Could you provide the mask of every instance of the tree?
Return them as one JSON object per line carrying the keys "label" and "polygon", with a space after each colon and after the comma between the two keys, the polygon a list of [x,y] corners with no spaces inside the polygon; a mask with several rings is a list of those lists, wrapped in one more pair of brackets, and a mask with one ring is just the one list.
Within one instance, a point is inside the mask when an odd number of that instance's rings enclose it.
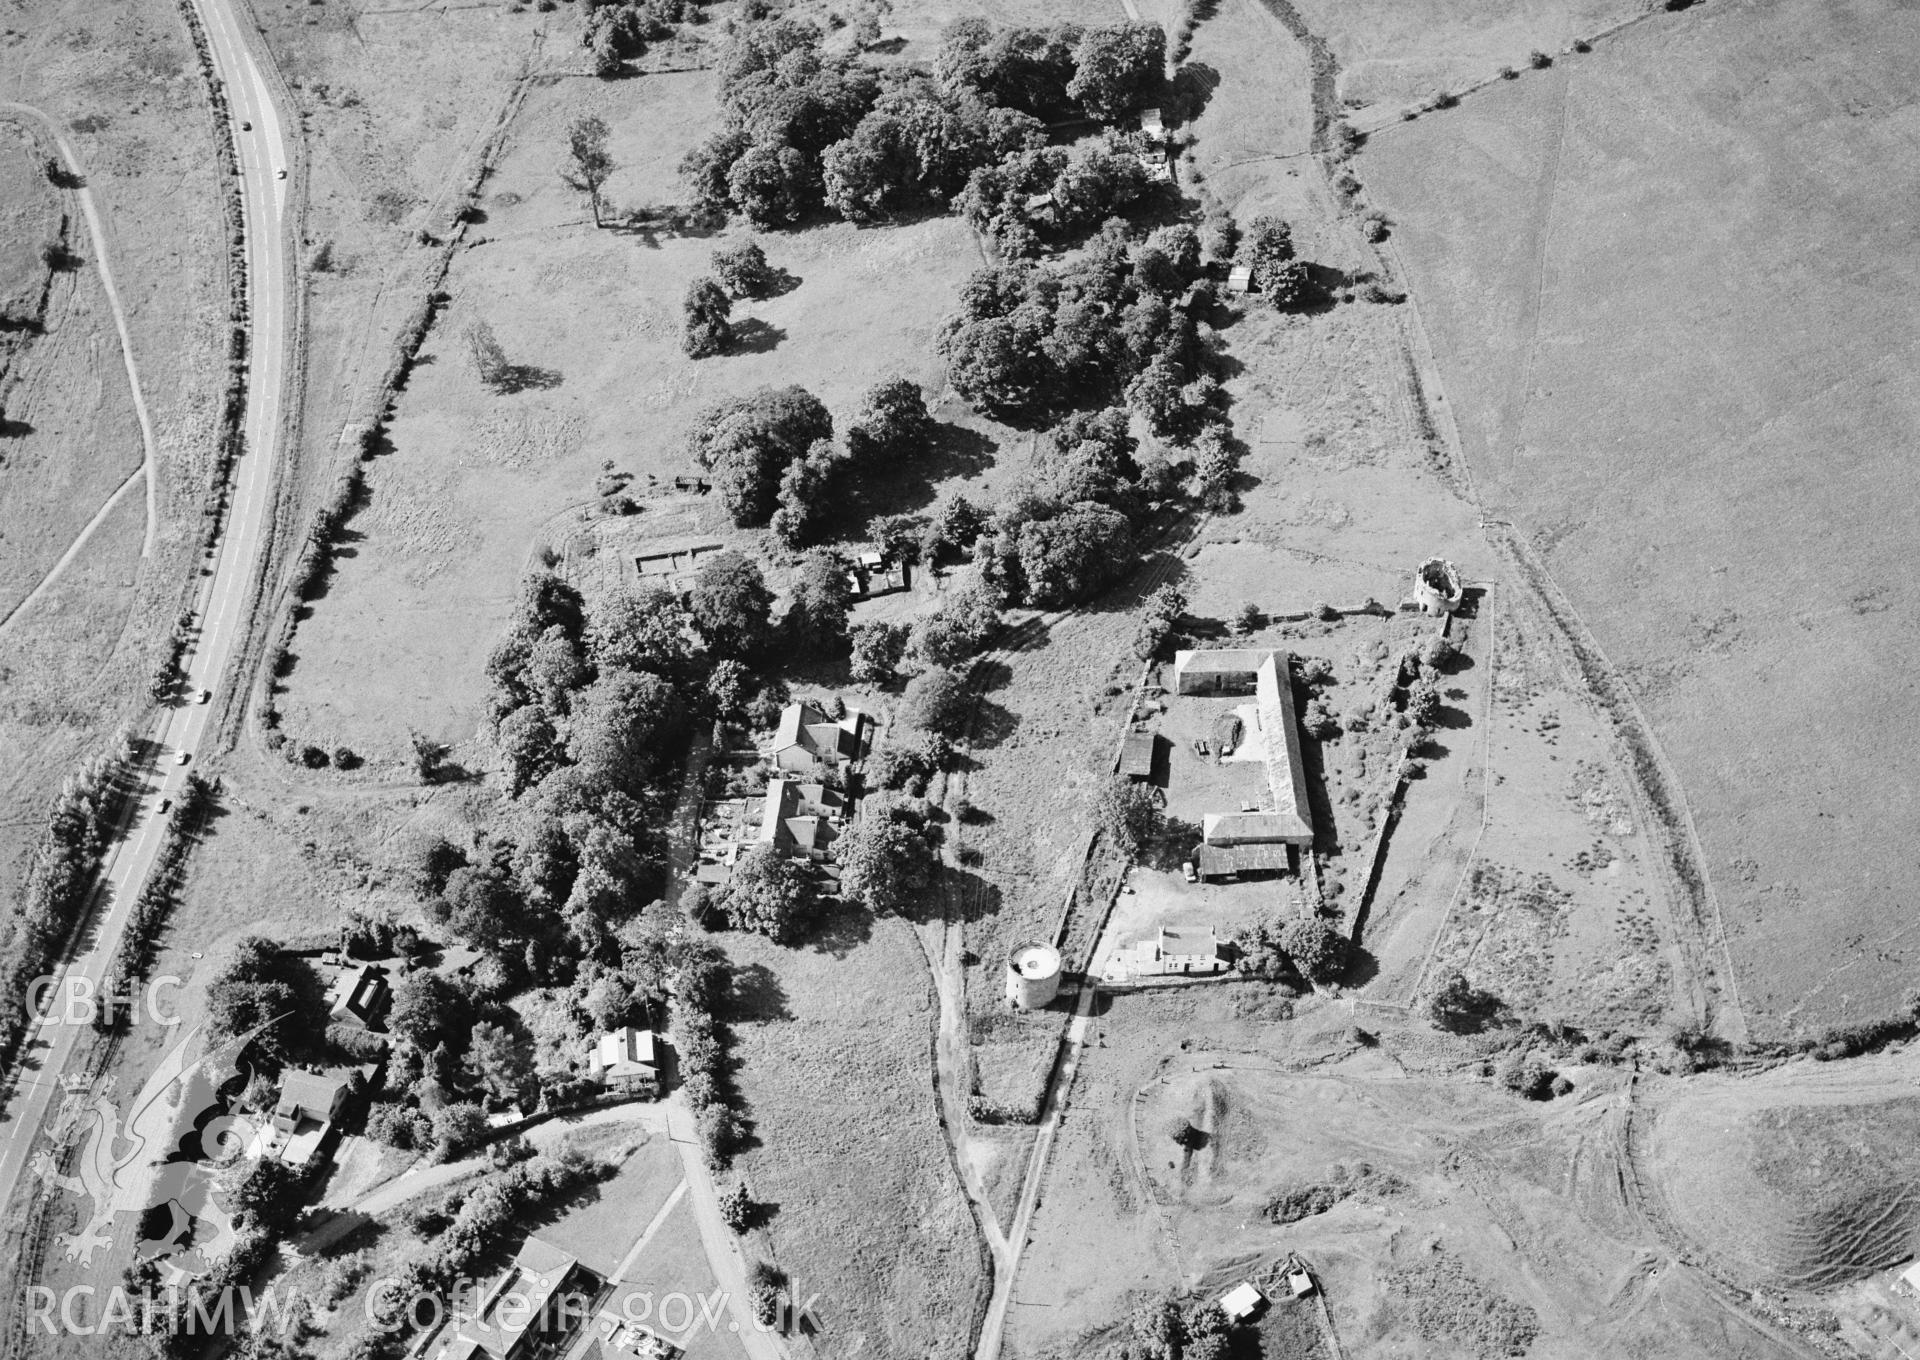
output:
{"label": "tree", "polygon": [[713,252],[711,260],[712,271],[734,298],[757,298],[769,291],[777,276],[760,244],[749,238]]}
{"label": "tree", "polygon": [[1316,982],[1331,982],[1346,969],[1348,941],[1324,921],[1316,916],[1302,914],[1291,919],[1280,930],[1280,944],[1298,969],[1306,976]]}
{"label": "tree", "polygon": [[617,592],[599,601],[586,634],[587,654],[592,665],[603,675],[619,670],[652,672],[677,683],[689,682],[696,668],[695,645],[690,632],[690,617],[674,594],[659,586],[646,584]]}
{"label": "tree", "polygon": [[1159,587],[1146,601],[1135,637],[1134,654],[1142,660],[1149,660],[1159,653],[1187,607],[1186,593],[1171,582]]}
{"label": "tree", "polygon": [[1132,23],[1087,29],[1081,36],[1073,54],[1074,74],[1064,93],[1082,105],[1091,116],[1106,122],[1114,122],[1155,95],[1165,78],[1165,32],[1158,23]]}
{"label": "tree", "polygon": [[475,320],[466,327],[464,333],[470,361],[482,384],[497,391],[507,383],[511,368],[490,324],[483,320]]}
{"label": "tree", "polygon": [[494,746],[505,764],[509,797],[517,797],[527,788],[537,783],[562,761],[562,750],[556,729],[544,710],[535,705],[526,705],[515,710],[499,722],[494,731]]}
{"label": "tree", "polygon": [[1257,602],[1248,600],[1242,602],[1233,619],[1233,631],[1240,636],[1247,636],[1258,630],[1264,618],[1263,612]]}
{"label": "tree", "polygon": [[836,655],[845,651],[849,643],[849,618],[852,605],[852,589],[845,566],[833,554],[815,550],[803,558],[793,580],[793,598],[787,621],[801,647],[818,655]]}
{"label": "tree", "polygon": [[1164,820],[1152,786],[1115,773],[1101,784],[1095,792],[1093,812],[1096,825],[1114,848],[1130,858],[1159,836]]}
{"label": "tree", "polygon": [[471,1025],[471,1009],[465,994],[438,973],[418,971],[404,976],[395,987],[387,1022],[389,1030],[421,1053],[429,1052],[441,1042],[457,1038],[463,1048]]}
{"label": "tree", "polygon": [[927,731],[951,738],[963,735],[971,715],[972,699],[964,680],[953,671],[937,666],[924,671],[909,683],[905,696],[905,714],[913,724]]}
{"label": "tree", "polygon": [[484,1143],[490,1130],[484,1110],[476,1103],[460,1102],[443,1107],[432,1116],[436,1152],[441,1161],[457,1160]]}
{"label": "tree", "polygon": [[981,652],[1001,621],[999,592],[989,583],[976,576],[960,589],[950,593],[934,613],[924,616],[913,625],[910,646],[916,657],[929,665],[951,667],[970,660]]}
{"label": "tree", "polygon": [[1203,1132],[1194,1126],[1186,1116],[1174,1116],[1168,1123],[1168,1135],[1175,1144],[1185,1150],[1193,1150],[1205,1145],[1206,1138]]}
{"label": "tree", "polygon": [[730,1230],[737,1234],[744,1234],[754,1226],[760,1215],[760,1206],[754,1202],[744,1183],[736,1183],[719,1195],[717,1205],[720,1215]]}
{"label": "tree", "polygon": [[437,742],[419,731],[409,729],[409,744],[415,773],[422,783],[433,783],[437,777],[439,764],[445,749]]}
{"label": "tree", "polygon": [[865,469],[880,468],[890,470],[925,453],[935,430],[920,385],[908,379],[897,377],[879,383],[868,391],[860,413],[848,430],[846,438],[848,454],[856,466]]}
{"label": "tree", "polygon": [[809,887],[796,862],[772,845],[755,845],[739,858],[721,894],[720,907],[731,928],[763,934],[777,943],[789,943],[804,926],[811,895]]}
{"label": "tree", "polygon": [[246,1223],[276,1236],[292,1227],[301,1210],[306,1188],[299,1170],[276,1157],[266,1156],[255,1162],[233,1190],[234,1205],[245,1218]]}
{"label": "tree", "polygon": [[568,753],[584,773],[593,779],[636,796],[643,792],[662,755],[678,748],[687,715],[674,685],[653,673],[616,671],[602,677],[580,693],[569,725]]}
{"label": "tree", "polygon": [[1130,527],[1124,515],[1102,506],[1082,503],[1048,520],[1029,521],[1019,527],[1018,553],[1029,602],[1044,607],[1058,607],[1085,602],[1134,564]]}
{"label": "tree", "polygon": [[689,449],[697,463],[711,471],[736,525],[750,527],[766,524],[775,508],[782,476],[790,464],[804,457],[820,440],[832,440],[833,419],[819,399],[797,386],[783,388],[764,387],[749,395],[726,400],[702,412],[689,436]]}
{"label": "tree", "polygon": [[817,440],[804,457],[788,465],[781,477],[777,498],[778,506],[768,524],[780,541],[792,549],[821,539],[838,512],[843,497],[846,460],[829,439]]}
{"label": "tree", "polygon": [[1279,310],[1294,310],[1304,306],[1313,298],[1312,276],[1303,261],[1290,260],[1281,263],[1268,270],[1261,290],[1271,304]]}
{"label": "tree", "polygon": [[477,1079],[497,1098],[525,1103],[530,1094],[537,1086],[531,1039],[503,1025],[483,1022],[473,1027],[468,1061]]}
{"label": "tree", "polygon": [[933,861],[932,851],[921,831],[880,809],[869,809],[865,817],[851,825],[836,845],[836,857],[841,867],[841,890],[844,896],[878,915],[894,915],[907,906],[913,895],[928,887]]}
{"label": "tree", "polygon": [[1252,286],[1255,291],[1265,292],[1270,278],[1279,267],[1295,259],[1295,251],[1290,226],[1283,220],[1263,214],[1252,221],[1239,248],[1239,262],[1250,269]]}
{"label": "tree", "polygon": [[852,677],[856,682],[884,686],[893,683],[907,646],[909,631],[907,625],[881,620],[855,626],[851,633],[852,659]]}
{"label": "tree", "polygon": [[773,597],[757,564],[739,552],[730,550],[714,555],[698,573],[690,597],[691,620],[710,650],[718,657],[741,660],[755,656],[766,642]]}
{"label": "tree", "polygon": [[1194,470],[1190,488],[1193,496],[1207,509],[1215,513],[1227,513],[1235,508],[1238,499],[1233,486],[1240,466],[1240,452],[1223,426],[1215,424],[1205,428],[1195,440],[1193,447]]}
{"label": "tree", "polygon": [[689,357],[697,359],[720,354],[732,343],[733,333],[729,318],[732,304],[727,292],[712,278],[700,277],[689,284],[683,303],[683,350]]}
{"label": "tree", "polygon": [[571,187],[588,195],[596,228],[601,227],[601,190],[616,166],[607,146],[609,132],[606,123],[596,116],[588,115],[574,120],[568,130],[568,161],[561,171],[562,180]]}

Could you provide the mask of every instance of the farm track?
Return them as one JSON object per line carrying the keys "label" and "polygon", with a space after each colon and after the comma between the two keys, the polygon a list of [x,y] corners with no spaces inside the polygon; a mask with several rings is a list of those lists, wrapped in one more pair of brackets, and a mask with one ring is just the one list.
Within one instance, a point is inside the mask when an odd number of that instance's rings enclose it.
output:
{"label": "farm track", "polygon": [[140,382],[124,305],[113,272],[104,220],[89,183],[84,164],[53,118],[36,107],[9,101],[0,101],[0,112],[34,123],[51,142],[75,184],[66,191],[78,202],[89,233],[96,272],[115,325],[132,402],[142,434],[143,464],[117,487],[39,582],[0,621],[0,636],[10,629],[59,578],[137,479],[145,477],[146,514],[141,556],[151,558],[157,530],[157,444],[153,423]]}

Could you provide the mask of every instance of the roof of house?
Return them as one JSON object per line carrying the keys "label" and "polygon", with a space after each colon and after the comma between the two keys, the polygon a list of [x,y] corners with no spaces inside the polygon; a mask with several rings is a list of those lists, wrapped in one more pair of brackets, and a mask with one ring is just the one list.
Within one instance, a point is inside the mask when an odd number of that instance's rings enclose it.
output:
{"label": "roof of house", "polygon": [[1258,842],[1226,846],[1203,843],[1196,848],[1196,868],[1201,875],[1208,877],[1229,874],[1271,872],[1284,872],[1290,867],[1287,846],[1285,842]]}
{"label": "roof of house", "polygon": [[1264,1301],[1264,1295],[1251,1282],[1242,1282],[1223,1294],[1218,1301],[1219,1305],[1229,1318],[1236,1321],[1248,1315]]}
{"label": "roof of house", "polygon": [[1159,948],[1162,956],[1216,956],[1218,951],[1218,942],[1216,932],[1212,926],[1180,926],[1176,927],[1162,927],[1159,934]]}
{"label": "roof of house", "polygon": [[1175,673],[1212,674],[1218,673],[1255,675],[1262,663],[1275,655],[1273,649],[1211,648],[1176,651],[1175,657]]}
{"label": "roof of house", "polygon": [[341,974],[334,984],[332,1012],[337,1013],[345,1011],[362,1018],[370,1018],[385,1004],[390,992],[383,969],[371,964],[363,964]]}
{"label": "roof of house", "polygon": [[775,738],[774,749],[780,750],[804,743],[804,731],[807,726],[829,721],[825,712],[808,699],[789,703],[782,711]]}
{"label": "roof of house", "polygon": [[283,1076],[274,1113],[289,1116],[304,1116],[322,1122],[331,1117],[335,1100],[348,1084],[345,1078],[324,1076],[295,1069],[287,1071]]}
{"label": "roof of house", "polygon": [[625,1027],[603,1034],[595,1045],[594,1060],[602,1070],[615,1075],[622,1075],[618,1070],[624,1066],[652,1069],[656,1064],[655,1040],[652,1031]]}
{"label": "roof of house", "polygon": [[1119,771],[1122,775],[1147,777],[1152,774],[1156,744],[1155,734],[1148,732],[1131,732],[1125,738],[1122,745]]}

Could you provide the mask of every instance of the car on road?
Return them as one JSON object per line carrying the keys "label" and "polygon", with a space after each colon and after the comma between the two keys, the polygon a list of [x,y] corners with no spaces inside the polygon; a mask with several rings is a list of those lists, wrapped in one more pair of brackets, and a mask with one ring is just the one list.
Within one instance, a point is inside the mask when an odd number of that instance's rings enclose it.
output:
{"label": "car on road", "polygon": [[243,121],[241,125],[242,131],[252,131],[252,125],[250,121]]}
{"label": "car on road", "polygon": [[283,168],[276,171],[276,179],[281,180],[285,180],[287,177],[287,170]]}
{"label": "car on road", "polygon": [[175,764],[181,766],[186,765],[190,759],[190,753],[183,750],[176,753],[174,760]]}
{"label": "car on road", "polygon": [[212,696],[210,689],[202,688],[198,693],[196,699],[197,704],[205,704],[209,703]]}
{"label": "car on road", "polygon": [[163,815],[169,812],[172,806],[172,799],[169,797],[164,797],[159,801],[158,808],[158,812]]}

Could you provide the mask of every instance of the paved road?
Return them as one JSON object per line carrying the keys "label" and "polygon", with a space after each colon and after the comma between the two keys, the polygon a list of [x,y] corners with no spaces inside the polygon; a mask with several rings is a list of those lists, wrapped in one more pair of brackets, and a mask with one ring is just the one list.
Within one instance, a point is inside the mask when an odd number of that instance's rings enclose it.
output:
{"label": "paved road", "polygon": [[[99,984],[164,841],[164,819],[157,810],[161,797],[177,797],[192,766],[177,763],[178,753],[198,754],[219,705],[192,702],[200,688],[244,690],[245,676],[229,673],[247,623],[247,610],[272,519],[272,483],[291,322],[290,267],[282,231],[288,184],[276,177],[288,164],[281,116],[273,105],[269,82],[246,46],[232,0],[196,0],[236,122],[247,237],[247,269],[252,303],[245,445],[233,472],[233,495],[227,523],[196,602],[196,626],[182,660],[188,681],[148,734],[151,754],[136,775],[137,799],[107,858],[92,928],[63,972]],[[42,1126],[59,1090],[59,1079],[87,1034],[87,1027],[42,1023],[28,1035],[16,1076],[0,1100],[0,1204],[10,1203],[18,1191]],[[20,998],[0,998],[0,1004],[23,1004]]]}

